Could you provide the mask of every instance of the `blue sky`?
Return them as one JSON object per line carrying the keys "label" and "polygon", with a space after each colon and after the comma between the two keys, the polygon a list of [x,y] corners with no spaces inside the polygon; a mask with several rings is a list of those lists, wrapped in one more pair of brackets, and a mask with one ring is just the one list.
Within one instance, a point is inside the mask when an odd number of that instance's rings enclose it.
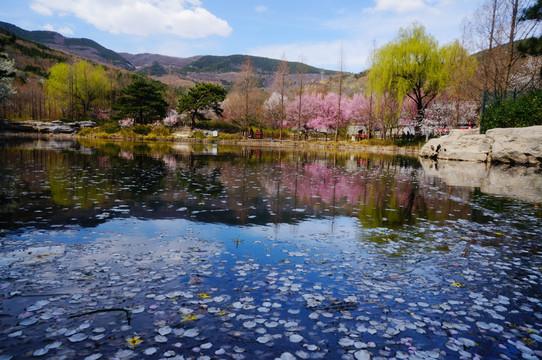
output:
{"label": "blue sky", "polygon": [[316,0],[310,1],[288,0],[70,0],[2,0],[0,7],[0,20],[14,24],[27,30],[53,30],[69,37],[83,37],[92,39],[117,52],[140,53],[153,53],[181,57],[200,55],[218,55],[247,54],[294,61],[302,60],[307,64],[328,69],[339,69],[342,48],[344,71],[357,72],[368,68],[367,59],[372,49],[382,45],[394,38],[400,27],[405,27],[416,21],[420,23],[442,44],[461,38],[463,20],[468,17],[481,5],[481,0]]}

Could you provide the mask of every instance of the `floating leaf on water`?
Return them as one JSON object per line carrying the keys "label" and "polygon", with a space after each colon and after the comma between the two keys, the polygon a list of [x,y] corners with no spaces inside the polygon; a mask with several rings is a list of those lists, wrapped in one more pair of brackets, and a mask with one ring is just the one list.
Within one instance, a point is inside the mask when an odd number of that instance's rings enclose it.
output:
{"label": "floating leaf on water", "polygon": [[357,360],[370,360],[371,356],[371,354],[366,350],[359,350],[354,353],[354,358]]}
{"label": "floating leaf on water", "polygon": [[255,321],[247,321],[243,323],[243,326],[248,329],[254,328],[257,324]]}
{"label": "floating leaf on water", "polygon": [[115,353],[115,357],[116,357],[122,360],[123,359],[128,359],[134,356],[134,351],[130,350],[120,350]]}
{"label": "floating leaf on water", "polygon": [[168,341],[167,337],[166,337],[162,335],[156,335],[154,339],[155,342],[160,343],[166,343]]}
{"label": "floating leaf on water", "polygon": [[163,327],[159,329],[158,328],[158,332],[159,334],[164,336],[170,334],[172,331],[171,327],[167,326],[165,326]]}
{"label": "floating leaf on water", "polygon": [[265,344],[273,340],[273,337],[271,335],[267,334],[261,336],[256,339],[256,341],[260,343]]}
{"label": "floating leaf on water", "polygon": [[194,328],[190,329],[189,329],[184,332],[183,336],[186,337],[192,338],[197,336],[198,334],[199,336],[199,330]]}
{"label": "floating leaf on water", "polygon": [[68,338],[69,341],[72,342],[80,342],[85,340],[89,337],[86,334],[82,333],[76,333]]}
{"label": "floating leaf on water", "polygon": [[281,354],[280,358],[277,359],[281,360],[296,360],[296,357],[290,353],[289,352],[285,352]]}
{"label": "floating leaf on water", "polygon": [[144,354],[149,356],[155,354],[157,352],[157,348],[153,347],[149,347],[151,348],[147,348],[144,352]]}
{"label": "floating leaf on water", "polygon": [[29,326],[34,324],[38,322],[38,319],[35,317],[30,317],[20,322],[19,324],[23,326]]}
{"label": "floating leaf on water", "polygon": [[45,347],[34,351],[33,356],[37,357],[42,356],[48,353],[49,349],[50,348]]}
{"label": "floating leaf on water", "polygon": [[297,334],[294,334],[289,337],[290,342],[295,343],[297,343],[303,340],[303,337],[301,335]]}
{"label": "floating leaf on water", "polygon": [[101,353],[97,353],[86,357],[85,358],[84,360],[95,360],[100,359],[103,355]]}

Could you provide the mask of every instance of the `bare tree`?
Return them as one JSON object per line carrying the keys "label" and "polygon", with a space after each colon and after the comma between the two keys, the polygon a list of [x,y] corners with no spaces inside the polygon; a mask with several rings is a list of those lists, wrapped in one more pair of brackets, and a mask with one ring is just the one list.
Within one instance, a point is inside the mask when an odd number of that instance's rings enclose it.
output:
{"label": "bare tree", "polygon": [[343,46],[341,43],[340,53],[339,66],[340,70],[339,71],[339,78],[338,99],[338,108],[336,121],[335,132],[335,142],[339,141],[338,140],[338,131],[340,123],[341,117],[341,103],[343,88],[343,79],[344,59],[344,55]]}
{"label": "bare tree", "polygon": [[255,121],[260,111],[262,100],[261,92],[258,88],[259,80],[253,67],[249,57],[246,60],[242,65],[240,71],[237,75],[236,81],[231,92],[226,99],[225,110],[226,116],[237,122],[240,128],[248,134],[249,128]]}
{"label": "bare tree", "polygon": [[284,59],[284,55],[278,66],[274,76],[273,86],[272,87],[274,91],[280,95],[280,108],[279,135],[279,139],[282,140],[282,136],[283,124],[285,120],[285,110],[284,103],[286,98],[285,94],[288,85],[287,78],[290,72],[289,63]]}
{"label": "bare tree", "polygon": [[[299,85],[298,100],[298,119],[297,130],[301,132],[302,103],[302,101],[304,89],[304,76],[307,71],[307,67],[305,64],[305,59],[303,55],[301,55],[300,60],[297,67],[297,72]],[[301,133],[299,133],[299,140],[301,140]]]}
{"label": "bare tree", "polygon": [[536,71],[525,77],[526,60],[522,59],[523,55],[516,50],[517,43],[533,35],[537,24],[532,22],[520,22],[520,15],[522,10],[530,5],[531,0],[485,0],[481,7],[475,11],[473,18],[468,24],[470,39],[472,50],[478,54],[480,64],[477,78],[482,78],[478,85],[480,94],[482,89],[493,92],[497,97],[504,97],[507,93],[515,88],[522,90],[530,86],[538,75]]}

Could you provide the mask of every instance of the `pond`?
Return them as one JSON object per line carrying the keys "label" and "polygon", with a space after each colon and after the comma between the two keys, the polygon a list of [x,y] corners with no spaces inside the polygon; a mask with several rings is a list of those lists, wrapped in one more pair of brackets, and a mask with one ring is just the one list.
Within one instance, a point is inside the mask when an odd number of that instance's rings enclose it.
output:
{"label": "pond", "polygon": [[89,140],[3,140],[0,153],[0,359],[308,359],[542,359],[542,175],[534,169],[487,168],[483,165],[421,162],[416,158],[335,151],[327,152],[151,142],[121,142]]}

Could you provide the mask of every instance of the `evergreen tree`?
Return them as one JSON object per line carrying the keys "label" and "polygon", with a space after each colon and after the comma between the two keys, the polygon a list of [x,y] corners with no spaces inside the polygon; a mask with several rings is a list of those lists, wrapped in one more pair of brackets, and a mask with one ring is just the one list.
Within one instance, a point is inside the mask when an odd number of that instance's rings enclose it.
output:
{"label": "evergreen tree", "polygon": [[122,90],[121,95],[117,100],[113,107],[119,118],[133,118],[137,124],[148,124],[154,121],[163,119],[165,117],[168,104],[165,100],[162,92],[164,88],[159,83],[147,80],[141,77],[137,77],[132,83]]}
{"label": "evergreen tree", "polygon": [[201,83],[189,89],[188,93],[180,97],[178,108],[179,113],[190,113],[191,127],[194,128],[196,124],[196,120],[208,120],[202,112],[206,110],[211,110],[218,116],[222,116],[223,109],[221,108],[221,104],[225,99],[227,91],[221,86],[209,83]]}
{"label": "evergreen tree", "polygon": [[[519,51],[525,54],[533,55],[535,56],[542,55],[542,36],[534,37],[527,39],[523,42],[518,45]],[[531,21],[540,22],[542,19],[542,0],[538,0],[537,3],[523,10],[523,14],[519,21]]]}

